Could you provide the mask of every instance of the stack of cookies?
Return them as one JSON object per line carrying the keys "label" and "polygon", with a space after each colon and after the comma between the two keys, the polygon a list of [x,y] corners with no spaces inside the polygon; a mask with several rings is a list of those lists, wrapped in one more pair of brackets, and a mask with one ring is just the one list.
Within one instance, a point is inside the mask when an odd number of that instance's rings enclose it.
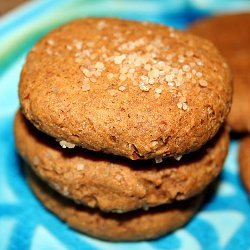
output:
{"label": "stack of cookies", "polygon": [[199,208],[206,188],[220,174],[228,149],[228,132],[223,125],[230,109],[232,92],[230,71],[226,63],[212,43],[206,40],[162,25],[108,18],[87,18],[73,21],[51,32],[38,42],[30,52],[22,71],[19,87],[19,94],[21,109],[16,115],[15,124],[15,138],[18,151],[27,164],[26,170],[31,188],[44,205],[74,228],[93,236],[109,240],[139,240],[156,238],[185,224]]}

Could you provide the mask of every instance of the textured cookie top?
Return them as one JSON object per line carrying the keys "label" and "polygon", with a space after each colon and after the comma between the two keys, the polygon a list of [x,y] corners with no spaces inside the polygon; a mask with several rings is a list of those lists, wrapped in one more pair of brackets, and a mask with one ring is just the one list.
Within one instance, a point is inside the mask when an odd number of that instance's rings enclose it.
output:
{"label": "textured cookie top", "polygon": [[88,18],[74,21],[51,32],[38,42],[29,54],[21,75],[19,93],[22,110],[28,119],[32,121],[37,128],[58,139],[63,147],[72,147],[78,145],[88,149],[121,155],[133,159],[142,159],[155,158],[159,161],[166,156],[178,156],[197,149],[214,136],[225,119],[229,111],[231,102],[231,76],[228,66],[213,45],[204,39],[160,25],[154,24],[105,18],[101,19]]}
{"label": "textured cookie top", "polygon": [[212,41],[227,59],[232,69],[234,81],[234,92],[232,109],[228,117],[228,121],[233,130],[240,132],[246,131],[250,132],[250,115],[249,117],[250,109],[250,73],[249,69],[250,61],[250,13],[246,13],[242,14],[236,14],[216,16],[203,20],[197,22],[190,27],[189,31],[195,34],[199,35]]}

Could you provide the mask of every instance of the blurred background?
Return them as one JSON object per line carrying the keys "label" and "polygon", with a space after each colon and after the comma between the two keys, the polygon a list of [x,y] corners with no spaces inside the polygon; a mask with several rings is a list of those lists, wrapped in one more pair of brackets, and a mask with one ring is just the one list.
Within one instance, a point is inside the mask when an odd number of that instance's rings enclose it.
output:
{"label": "blurred background", "polygon": [[118,16],[124,18],[150,21],[167,24],[177,28],[183,29],[191,22],[202,17],[212,15],[217,13],[250,11],[250,0],[38,0],[34,1],[18,0],[7,0],[9,1],[0,0],[0,13],[1,17],[0,22],[1,47],[0,55],[1,59],[0,66],[1,73],[15,57],[26,51],[42,36],[50,30],[72,19],[87,16]]}
{"label": "blurred background", "polygon": [[[250,0],[35,0],[31,1],[23,0],[0,0],[0,81],[5,82],[12,82],[13,85],[8,94],[5,92],[0,93],[0,98],[4,112],[9,114],[14,112],[18,106],[17,99],[16,89],[20,71],[26,55],[35,42],[49,31],[62,24],[76,18],[90,16],[115,16],[130,19],[143,20],[166,24],[179,29],[185,29],[191,22],[204,17],[216,14],[230,12],[250,12]],[[8,69],[11,69],[11,74],[6,74]],[[8,99],[14,97],[12,101]]]}
{"label": "blurred background", "polygon": [[12,61],[12,60],[25,51],[29,50],[34,43],[41,37],[50,30],[72,19],[87,16],[116,16],[131,19],[144,20],[167,24],[177,28],[184,29],[190,22],[203,17],[219,13],[230,12],[246,12],[250,11],[250,0],[37,0],[33,1],[21,0],[0,0],[0,39],[1,43],[0,56],[0,75]]}

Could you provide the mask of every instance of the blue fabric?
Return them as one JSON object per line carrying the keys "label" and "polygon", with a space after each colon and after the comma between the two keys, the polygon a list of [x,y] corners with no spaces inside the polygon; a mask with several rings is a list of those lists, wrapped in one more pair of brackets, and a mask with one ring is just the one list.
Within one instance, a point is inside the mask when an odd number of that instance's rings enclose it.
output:
{"label": "blue fabric", "polygon": [[[77,233],[44,208],[34,196],[27,185],[21,166],[19,158],[16,153],[13,137],[13,119],[15,111],[18,107],[17,88],[19,76],[27,51],[34,42],[47,31],[66,20],[79,16],[92,15],[113,15],[128,18],[153,21],[168,24],[178,28],[185,28],[190,21],[225,10],[250,9],[249,2],[245,1],[183,1],[93,1],[57,1],[48,0],[35,2],[27,6],[15,14],[3,18],[0,22],[0,59],[1,80],[0,85],[0,228],[0,250],[21,250],[32,249],[37,250],[58,249],[141,249],[145,250],[164,249],[180,250],[187,249],[197,250],[201,249],[214,250],[240,250],[244,249],[250,250],[250,203],[238,176],[238,165],[237,161],[238,147],[238,141],[231,141],[230,151],[222,173],[219,186],[215,195],[202,209],[189,224],[173,233],[154,241],[131,243],[112,243],[99,240]],[[94,11],[93,6],[99,6]],[[61,13],[68,13],[63,17]]]}

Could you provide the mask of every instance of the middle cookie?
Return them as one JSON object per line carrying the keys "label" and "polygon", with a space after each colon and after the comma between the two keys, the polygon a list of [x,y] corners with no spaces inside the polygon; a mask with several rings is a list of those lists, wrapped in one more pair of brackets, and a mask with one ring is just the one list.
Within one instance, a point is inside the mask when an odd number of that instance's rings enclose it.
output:
{"label": "middle cookie", "polygon": [[168,159],[157,165],[152,160],[144,161],[133,161],[115,156],[102,154],[81,149],[75,149],[63,151],[56,141],[52,138],[40,132],[29,123],[19,111],[15,120],[15,138],[18,151],[38,175],[54,189],[63,195],[72,199],[78,203],[82,203],[90,207],[97,207],[103,211],[124,212],[141,208],[145,209],[166,203],[170,203],[176,200],[185,200],[201,192],[210,183],[215,179],[220,172],[226,156],[228,149],[229,138],[228,133],[225,129],[221,129],[215,138],[198,151],[184,156],[180,161]]}

